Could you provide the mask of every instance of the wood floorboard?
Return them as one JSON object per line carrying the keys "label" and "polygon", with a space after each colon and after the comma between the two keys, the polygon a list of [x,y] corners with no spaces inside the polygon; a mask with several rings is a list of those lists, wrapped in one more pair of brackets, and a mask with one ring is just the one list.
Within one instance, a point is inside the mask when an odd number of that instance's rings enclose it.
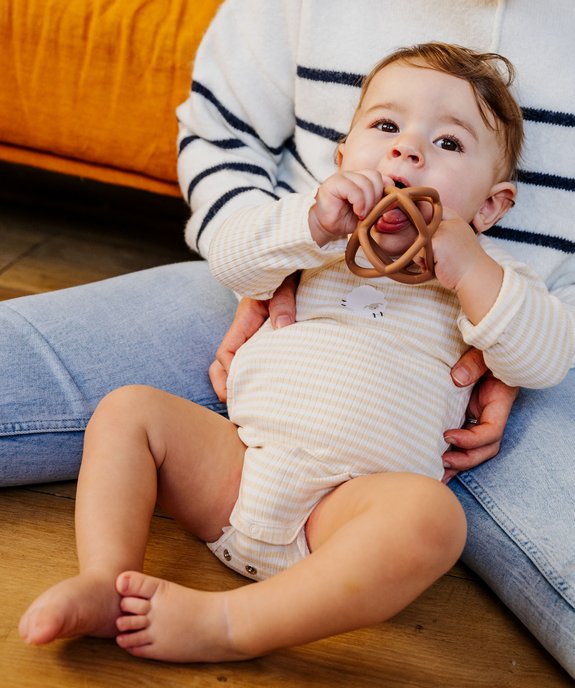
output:
{"label": "wood floorboard", "polygon": [[158,222],[158,236],[151,236],[149,232],[139,233],[132,227],[128,229],[86,221],[84,225],[63,216],[43,216],[37,211],[31,220],[29,212],[11,208],[0,222],[0,298],[4,298],[61,289],[163,264],[191,259],[191,254],[183,243],[183,226],[180,233],[173,231],[162,231],[160,218]]}
{"label": "wood floorboard", "polygon": [[[490,593],[464,567],[443,577],[423,596],[391,622],[244,663],[190,666],[140,660],[128,656],[109,640],[89,639],[61,640],[41,649],[24,645],[17,635],[17,621],[23,609],[46,587],[76,572],[73,528],[74,482],[30,488],[10,488],[0,492],[0,604],[4,612],[0,621],[0,660],[4,685],[19,688],[30,686],[82,686],[89,677],[89,686],[208,686],[223,682],[232,686],[361,686],[442,687],[564,686],[571,685],[548,657]],[[181,530],[173,520],[157,512],[153,519],[145,568],[151,574],[169,578],[181,584],[208,590],[222,590],[246,584],[245,580],[222,566],[201,543]]]}
{"label": "wood floorboard", "polygon": [[[17,632],[18,619],[30,601],[52,583],[76,572],[73,521],[75,490],[74,482],[0,489],[0,686],[8,688],[137,688],[234,686],[243,688],[355,686],[397,688],[555,688],[574,685],[572,680],[476,577],[460,563],[412,605],[388,623],[242,663],[189,666],[135,659],[116,647],[113,641],[96,639],[61,640],[39,649],[22,644]],[[75,220],[13,208],[0,219],[0,299],[74,285],[189,257],[178,229],[165,232],[158,217],[158,233],[141,233],[132,227],[125,231],[108,223]],[[222,566],[201,543],[184,532],[158,509],[152,520],[151,535],[145,567],[148,573],[207,590],[220,590],[247,584],[244,579]]]}

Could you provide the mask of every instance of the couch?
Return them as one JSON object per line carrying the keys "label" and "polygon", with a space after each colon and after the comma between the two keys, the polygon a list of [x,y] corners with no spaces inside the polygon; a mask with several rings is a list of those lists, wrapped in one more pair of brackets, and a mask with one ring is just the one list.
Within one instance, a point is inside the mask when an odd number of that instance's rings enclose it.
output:
{"label": "couch", "polygon": [[2,84],[0,91],[0,161],[5,165],[23,166],[171,196],[179,196],[176,173],[176,106],[185,99],[190,87],[191,71],[195,50],[221,0],[3,0],[0,4],[0,69]]}

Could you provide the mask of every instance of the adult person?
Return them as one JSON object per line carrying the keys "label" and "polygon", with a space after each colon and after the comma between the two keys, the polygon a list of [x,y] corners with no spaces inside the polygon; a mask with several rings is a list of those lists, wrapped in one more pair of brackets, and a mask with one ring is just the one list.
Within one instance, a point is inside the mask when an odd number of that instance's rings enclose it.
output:
{"label": "adult person", "polygon": [[[568,0],[558,0],[545,9],[532,0],[391,3],[384,0],[356,2],[296,2],[232,0],[224,4],[197,56],[191,100],[181,108],[180,179],[193,211],[187,239],[205,255],[212,234],[242,208],[257,205],[292,191],[309,190],[332,169],[335,143],[353,107],[359,78],[382,53],[402,44],[437,39],[497,50],[508,56],[518,69],[518,97],[527,119],[527,149],[519,181],[522,210],[512,210],[496,233],[508,251],[536,267],[554,294],[573,306],[574,164],[569,154],[575,140],[573,82],[564,64],[575,27],[575,16]],[[3,484],[70,478],[77,474],[84,428],[98,400],[118,385],[139,382],[155,385],[222,411],[205,371],[234,311],[233,297],[216,286],[201,262],[163,268],[80,288],[1,304],[0,476]],[[464,506],[471,533],[464,556],[562,664],[575,676],[575,576],[570,564],[574,535],[569,524],[575,510],[571,447],[573,443],[573,372],[561,386],[546,392],[520,394],[507,427],[506,442],[498,458],[452,480],[450,484]],[[467,468],[495,453],[508,404],[489,396],[492,381],[483,384],[476,407],[481,423],[472,434],[457,430],[447,434],[460,446],[481,448],[445,456],[454,468]],[[247,302],[238,311],[246,316],[226,341],[227,360],[237,343],[259,323]],[[347,107],[328,108],[332,89]]]}

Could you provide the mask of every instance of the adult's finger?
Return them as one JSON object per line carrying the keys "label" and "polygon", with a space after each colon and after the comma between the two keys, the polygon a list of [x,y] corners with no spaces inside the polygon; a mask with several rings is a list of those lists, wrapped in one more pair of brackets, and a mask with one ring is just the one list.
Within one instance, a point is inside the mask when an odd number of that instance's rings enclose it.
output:
{"label": "adult's finger", "polygon": [[444,434],[444,438],[451,446],[449,450],[443,454],[444,467],[460,470],[467,470],[495,456],[499,451],[505,428],[509,415],[518,392],[518,388],[508,386],[492,376],[486,376],[474,389],[468,407],[468,416],[474,420],[464,424],[463,428],[449,429]]}
{"label": "adult's finger", "polygon": [[240,301],[233,321],[216,352],[215,359],[208,371],[211,383],[220,400],[226,401],[226,381],[229,368],[237,350],[260,328],[268,314],[267,303],[245,298]]}
{"label": "adult's finger", "polygon": [[218,398],[222,402],[227,402],[227,380],[228,372],[218,360],[215,360],[210,366],[208,371],[211,384]]}
{"label": "adult's finger", "polygon": [[471,348],[465,352],[456,364],[451,368],[451,376],[455,385],[459,387],[465,387],[475,383],[488,371],[487,367],[484,361],[483,354],[479,349]]}
{"label": "adult's finger", "polygon": [[274,330],[291,324],[295,322],[296,316],[296,301],[295,297],[297,286],[299,282],[299,273],[295,273],[285,278],[270,300],[268,305],[269,309],[269,314]]}

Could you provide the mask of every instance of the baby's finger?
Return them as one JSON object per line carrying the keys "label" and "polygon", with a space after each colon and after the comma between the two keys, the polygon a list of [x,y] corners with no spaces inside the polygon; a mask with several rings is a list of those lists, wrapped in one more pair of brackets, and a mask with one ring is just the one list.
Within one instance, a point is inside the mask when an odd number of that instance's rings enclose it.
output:
{"label": "baby's finger", "polygon": [[383,182],[380,174],[373,170],[366,170],[362,171],[346,172],[343,175],[351,184],[347,199],[352,206],[354,214],[360,219],[364,219],[369,213],[380,199],[383,193]]}

